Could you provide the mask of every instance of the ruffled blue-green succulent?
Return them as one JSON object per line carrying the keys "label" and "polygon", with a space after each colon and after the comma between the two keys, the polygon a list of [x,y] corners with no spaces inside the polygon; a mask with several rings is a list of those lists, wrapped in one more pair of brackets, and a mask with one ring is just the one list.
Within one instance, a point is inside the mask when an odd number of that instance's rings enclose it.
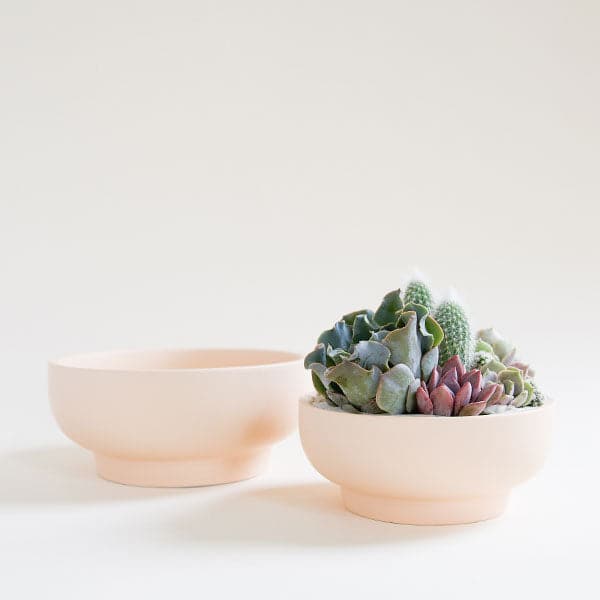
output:
{"label": "ruffled blue-green succulent", "polygon": [[397,414],[416,411],[415,394],[421,380],[427,380],[438,363],[440,344],[444,338],[444,332],[426,306],[413,302],[404,303],[399,289],[386,294],[376,311],[365,309],[346,314],[332,328],[320,334],[316,348],[305,357],[304,367],[311,370],[315,389],[331,404],[347,410],[373,413],[382,412]]}
{"label": "ruffled blue-green succulent", "polygon": [[470,365],[472,361],[472,338],[470,325],[464,309],[456,302],[449,300],[439,304],[435,311],[435,318],[443,330],[444,334],[444,338],[440,346],[440,364],[444,364],[449,359],[455,355],[459,356],[463,364]]}

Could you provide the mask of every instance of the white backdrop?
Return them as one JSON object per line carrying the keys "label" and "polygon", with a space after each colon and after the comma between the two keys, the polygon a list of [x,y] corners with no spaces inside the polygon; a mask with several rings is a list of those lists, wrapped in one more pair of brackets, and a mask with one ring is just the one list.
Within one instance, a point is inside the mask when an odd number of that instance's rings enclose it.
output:
{"label": "white backdrop", "polygon": [[[161,597],[168,593],[233,597],[237,593],[293,597],[393,593],[430,598],[436,592],[501,598],[510,593],[593,595],[598,515],[598,410],[596,341],[600,333],[596,311],[600,299],[598,225],[600,138],[600,7],[592,1],[389,2],[173,1],[48,2],[0,0],[0,346],[2,365],[0,380],[0,580],[7,597],[121,597],[131,594]],[[372,523],[342,512],[335,490],[311,470],[294,437],[277,448],[267,477],[221,488],[169,492],[129,489],[94,479],[90,457],[64,440],[52,421],[46,398],[45,360],[62,353],[129,347],[258,345],[307,352],[320,331],[346,310],[375,305],[384,293],[400,284],[416,265],[441,289],[456,286],[468,304],[476,326],[497,325],[537,367],[539,384],[561,402],[555,450],[541,477],[517,491],[505,519],[479,526],[419,529]]]}

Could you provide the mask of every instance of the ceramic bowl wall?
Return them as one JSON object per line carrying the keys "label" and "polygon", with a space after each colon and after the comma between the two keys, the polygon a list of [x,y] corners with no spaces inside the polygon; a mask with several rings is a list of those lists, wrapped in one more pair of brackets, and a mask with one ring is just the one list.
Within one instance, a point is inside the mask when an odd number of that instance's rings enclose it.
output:
{"label": "ceramic bowl wall", "polygon": [[210,350],[200,349],[86,354],[60,359],[49,363],[49,394],[53,412],[64,433],[78,444],[94,452],[98,471],[102,477],[119,482],[147,486],[188,486],[221,483],[253,477],[265,467],[271,445],[289,435],[297,425],[297,398],[308,389],[300,355],[266,350]]}
{"label": "ceramic bowl wall", "polygon": [[344,503],[350,511],[378,520],[412,524],[445,524],[478,521],[496,516],[504,510],[511,488],[528,479],[543,465],[550,443],[554,402],[550,401],[538,408],[523,409],[503,414],[472,417],[445,417],[417,415],[402,416],[354,414],[320,408],[314,405],[310,396],[300,401],[300,435],[305,452],[310,461],[323,476],[341,486]]}

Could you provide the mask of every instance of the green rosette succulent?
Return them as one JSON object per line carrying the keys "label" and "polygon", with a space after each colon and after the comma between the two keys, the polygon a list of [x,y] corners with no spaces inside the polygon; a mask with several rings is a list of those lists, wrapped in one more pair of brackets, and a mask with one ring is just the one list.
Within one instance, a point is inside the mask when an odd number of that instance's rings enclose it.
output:
{"label": "green rosette succulent", "polygon": [[440,346],[440,364],[444,364],[448,360],[455,355],[459,356],[463,364],[470,365],[472,361],[472,337],[469,321],[463,308],[455,301],[448,300],[441,303],[435,310],[435,318],[444,331],[444,338]]}
{"label": "green rosette succulent", "polygon": [[490,353],[494,359],[508,366],[513,366],[519,368],[525,377],[532,378],[536,375],[530,365],[520,360],[516,357],[517,351],[516,346],[511,342],[503,337],[498,331],[493,328],[481,329],[477,334],[475,349],[476,353],[486,352],[486,355],[478,355],[476,358],[482,363],[485,358],[489,358]]}
{"label": "green rosette succulent", "polygon": [[502,404],[506,404],[518,408],[529,406],[540,406],[544,400],[543,395],[533,380],[534,372],[530,366],[516,358],[516,347],[493,328],[479,330],[475,342],[473,366],[480,369],[487,381],[499,384],[502,388],[504,396]]}
{"label": "green rosette succulent", "polygon": [[421,380],[427,380],[439,362],[439,346],[445,336],[442,328],[432,316],[426,306],[412,302],[404,303],[399,290],[394,290],[385,295],[376,311],[365,309],[346,314],[331,328],[320,335],[315,349],[305,357],[304,367],[311,370],[314,387],[329,403],[345,410],[373,413],[382,412],[399,415],[416,404],[414,397]]}

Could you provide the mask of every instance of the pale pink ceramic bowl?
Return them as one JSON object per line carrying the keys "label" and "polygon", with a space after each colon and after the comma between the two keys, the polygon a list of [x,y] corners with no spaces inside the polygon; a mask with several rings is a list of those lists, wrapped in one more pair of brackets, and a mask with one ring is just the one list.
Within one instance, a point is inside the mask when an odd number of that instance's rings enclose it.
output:
{"label": "pale pink ceramic bowl", "polygon": [[186,350],[131,351],[99,353],[66,357],[49,363],[49,396],[54,415],[64,433],[74,441],[94,453],[98,472],[101,477],[121,483],[144,486],[177,487],[225,483],[253,477],[265,469],[271,446],[291,433],[297,425],[297,398],[307,391],[301,355],[268,350],[221,349],[192,349]]}
{"label": "pale pink ceramic bowl", "polygon": [[552,400],[539,407],[501,414],[472,417],[446,417],[419,415],[402,416],[354,414],[320,408],[313,404],[313,397],[305,397],[300,402],[299,428],[303,447],[309,460],[324,477],[340,485],[344,504],[348,510],[365,517],[395,523],[436,525],[474,522],[499,516],[505,508],[511,488],[528,479],[542,466],[550,445],[554,404]]}

